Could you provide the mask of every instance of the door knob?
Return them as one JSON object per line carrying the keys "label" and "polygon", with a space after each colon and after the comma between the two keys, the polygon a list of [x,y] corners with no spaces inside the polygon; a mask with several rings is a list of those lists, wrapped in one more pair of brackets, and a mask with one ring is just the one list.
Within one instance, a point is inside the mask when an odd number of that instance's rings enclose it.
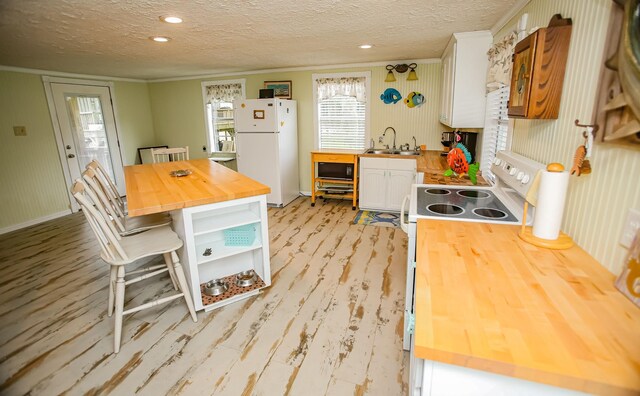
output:
{"label": "door knob", "polygon": [[68,154],[67,157],[70,158],[75,158],[75,154]]}

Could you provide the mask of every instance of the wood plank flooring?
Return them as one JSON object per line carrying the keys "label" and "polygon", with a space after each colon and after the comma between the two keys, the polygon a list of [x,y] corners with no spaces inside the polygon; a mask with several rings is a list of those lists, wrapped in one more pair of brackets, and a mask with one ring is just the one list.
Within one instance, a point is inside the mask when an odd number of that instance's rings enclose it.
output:
{"label": "wood plank flooring", "polygon": [[[285,208],[269,208],[269,229],[273,285],[261,294],[211,312],[198,312],[198,323],[192,323],[183,301],[177,301],[125,317],[121,353],[113,355],[113,319],[106,316],[108,267],[99,257],[99,247],[83,215],[79,213],[0,236],[0,395],[44,394],[243,395],[398,395],[407,394],[408,357],[402,350],[402,322],[407,238],[400,229],[351,224],[355,214],[349,202],[321,200],[312,209],[308,198],[300,197]],[[173,290],[168,276],[143,281],[126,288],[125,304],[139,304]]]}

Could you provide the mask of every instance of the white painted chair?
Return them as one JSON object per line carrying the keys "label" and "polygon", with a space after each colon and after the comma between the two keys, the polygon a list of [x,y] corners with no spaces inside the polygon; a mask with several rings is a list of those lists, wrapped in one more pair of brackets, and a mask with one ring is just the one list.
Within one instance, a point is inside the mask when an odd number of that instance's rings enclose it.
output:
{"label": "white painted chair", "polygon": [[[97,238],[102,249],[101,258],[110,265],[110,274],[108,304],[108,315],[112,316],[115,309],[114,332],[114,352],[118,353],[120,349],[123,316],[129,314],[183,297],[193,321],[197,323],[197,317],[184,273],[176,252],[183,244],[176,234],[167,226],[156,228],[146,232],[126,237],[122,237],[109,226],[108,222],[94,205],[99,199],[85,184],[82,180],[78,179],[72,187],[72,194],[78,202],[86,218]],[[179,293],[157,299],[129,309],[124,310],[125,286],[159,275],[168,271],[174,287]],[[154,255],[163,255],[165,263],[160,265],[156,265],[126,273],[125,266],[143,258]],[[129,275],[139,275],[130,279],[124,278]]]}
{"label": "white painted chair", "polygon": [[126,213],[126,206],[114,182],[110,178],[108,173],[102,165],[98,161],[94,159],[86,167],[86,169],[91,169],[97,174],[98,178],[97,178],[105,194],[109,197],[110,201],[116,205],[116,209],[120,215],[120,216],[124,216]]}
{"label": "white painted chair", "polygon": [[189,148],[187,145],[186,147],[166,148],[155,148],[151,149],[152,158],[154,163],[174,161],[180,161],[189,160]]}
{"label": "white painted chair", "polygon": [[98,200],[94,203],[99,212],[103,215],[111,229],[123,236],[130,235],[151,229],[171,224],[171,217],[166,213],[161,213],[132,217],[125,215],[119,210],[120,206],[117,201],[107,194],[104,190],[109,188],[104,186],[98,173],[93,168],[87,168],[82,175],[84,182],[92,191],[97,196]]}

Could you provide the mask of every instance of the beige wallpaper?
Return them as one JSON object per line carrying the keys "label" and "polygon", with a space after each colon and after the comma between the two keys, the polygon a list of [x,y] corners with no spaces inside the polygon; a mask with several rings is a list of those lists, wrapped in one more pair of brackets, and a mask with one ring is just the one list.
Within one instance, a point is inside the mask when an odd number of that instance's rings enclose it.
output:
{"label": "beige wallpaper", "polygon": [[[69,202],[65,187],[62,169],[58,155],[42,79],[39,75],[0,71],[0,186],[0,229],[13,225],[67,210]],[[14,136],[13,126],[26,126],[27,136]]]}
{"label": "beige wallpaper", "polygon": [[[0,230],[9,227],[56,214],[68,210],[69,200],[57,148],[41,75],[4,71],[0,71],[0,186]],[[131,82],[115,82],[114,93],[117,109],[117,120],[124,164],[134,164],[137,147],[155,143],[147,84]],[[13,126],[26,126],[28,136],[16,137],[13,133]]]}
{"label": "beige wallpaper", "polygon": [[[552,15],[558,13],[573,19],[573,28],[560,111],[559,120],[515,120],[512,150],[544,163],[559,162],[570,168],[575,150],[583,141],[581,134],[582,130],[573,125],[575,119],[585,122],[591,121],[611,4],[612,0],[533,0],[496,35],[496,41],[513,28],[522,13],[529,13],[529,28],[536,26],[542,27],[547,25]],[[626,251],[618,242],[620,238],[628,208],[640,208],[640,183],[637,178],[640,167],[640,150],[609,145],[599,144],[594,147],[590,162],[594,173],[571,179],[562,228],[581,246],[612,272],[616,273],[620,271]]]}

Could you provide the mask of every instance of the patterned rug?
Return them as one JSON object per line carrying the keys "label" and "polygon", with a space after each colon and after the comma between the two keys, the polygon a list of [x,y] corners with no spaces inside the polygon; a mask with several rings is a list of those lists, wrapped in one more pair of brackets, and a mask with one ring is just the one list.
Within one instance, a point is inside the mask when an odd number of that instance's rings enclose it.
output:
{"label": "patterned rug", "polygon": [[400,227],[400,215],[396,213],[391,213],[377,212],[364,210],[360,210],[356,215],[353,221],[354,224],[365,225],[369,225],[385,227]]}

